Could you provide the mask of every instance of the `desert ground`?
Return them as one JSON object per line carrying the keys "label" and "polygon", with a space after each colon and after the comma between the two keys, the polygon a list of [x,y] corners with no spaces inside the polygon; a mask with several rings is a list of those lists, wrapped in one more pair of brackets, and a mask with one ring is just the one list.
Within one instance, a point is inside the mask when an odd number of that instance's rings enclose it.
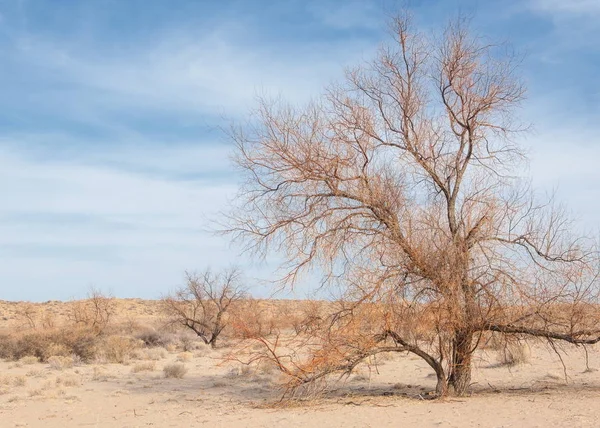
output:
{"label": "desert ground", "polygon": [[[312,426],[344,427],[416,426],[421,427],[600,427],[600,417],[596,411],[600,391],[600,350],[589,346],[587,366],[583,347],[566,347],[562,349],[562,361],[552,349],[540,342],[524,344],[525,357],[516,364],[504,364],[497,350],[485,349],[478,353],[471,396],[428,401],[428,394],[435,386],[435,377],[423,361],[413,356],[401,355],[384,355],[374,365],[361,367],[350,377],[331,382],[328,392],[316,398],[299,402],[280,402],[281,392],[279,375],[273,367],[251,367],[224,358],[235,352],[236,341],[226,336],[215,350],[187,337],[164,346],[130,346],[117,354],[108,354],[86,362],[70,357],[49,357],[43,362],[31,355],[0,361],[0,427],[194,427],[199,426],[234,427]],[[57,302],[34,304],[19,302],[0,302],[0,341],[33,330],[51,329],[68,319],[69,303]],[[160,329],[162,321],[158,302],[135,299],[117,300],[115,324],[121,325],[120,338],[126,330]],[[170,332],[171,337],[183,338],[186,332]]]}

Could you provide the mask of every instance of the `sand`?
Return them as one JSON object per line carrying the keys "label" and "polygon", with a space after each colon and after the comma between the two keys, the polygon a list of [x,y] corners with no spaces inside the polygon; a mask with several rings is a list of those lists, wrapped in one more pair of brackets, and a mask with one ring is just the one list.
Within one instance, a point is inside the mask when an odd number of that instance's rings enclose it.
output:
{"label": "sand", "polygon": [[[486,350],[479,353],[473,375],[472,395],[465,397],[429,401],[426,394],[434,388],[435,380],[425,362],[413,356],[391,354],[378,362],[377,367],[361,367],[357,374],[331,385],[331,391],[323,397],[307,402],[281,405],[276,402],[281,393],[277,386],[278,374],[271,370],[248,370],[238,363],[227,363],[221,358],[232,350],[226,346],[218,350],[202,347],[190,353],[156,351],[149,361],[143,352],[124,364],[83,364],[61,369],[52,364],[27,361],[0,361],[0,427],[201,427],[375,427],[399,426],[408,427],[600,427],[600,417],[596,411],[600,396],[600,360],[600,349],[589,348],[589,371],[586,367],[583,348],[564,347],[563,359],[567,369],[566,380],[561,361],[553,351],[540,343],[531,344],[529,362],[514,366],[500,365],[496,351]],[[164,378],[163,367],[174,363],[184,364],[188,371],[182,379]],[[153,370],[135,372],[144,365],[148,368],[154,364]]]}

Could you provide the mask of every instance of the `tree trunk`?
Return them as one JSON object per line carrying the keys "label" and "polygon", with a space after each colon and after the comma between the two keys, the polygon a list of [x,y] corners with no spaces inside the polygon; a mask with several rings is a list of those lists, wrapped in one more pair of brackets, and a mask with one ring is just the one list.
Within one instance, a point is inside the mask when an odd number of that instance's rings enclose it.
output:
{"label": "tree trunk", "polygon": [[466,331],[456,331],[453,346],[453,361],[449,378],[449,383],[455,395],[461,396],[467,392],[471,383],[471,365],[472,349],[473,333]]}
{"label": "tree trunk", "polygon": [[213,335],[210,340],[210,341],[206,343],[210,345],[212,349],[214,349],[216,348],[217,336]]}
{"label": "tree trunk", "polygon": [[436,373],[437,377],[436,394],[437,397],[443,397],[447,395],[448,393],[448,381],[445,375],[442,370],[441,374],[440,372]]}

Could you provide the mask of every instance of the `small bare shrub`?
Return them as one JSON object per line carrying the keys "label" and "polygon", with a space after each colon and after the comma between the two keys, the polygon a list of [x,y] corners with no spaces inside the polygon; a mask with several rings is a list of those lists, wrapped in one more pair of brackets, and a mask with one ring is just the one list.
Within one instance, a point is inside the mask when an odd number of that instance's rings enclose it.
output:
{"label": "small bare shrub", "polygon": [[146,371],[154,371],[156,365],[155,361],[146,361],[148,362],[144,362],[136,363],[132,368],[132,372],[135,373]]}
{"label": "small bare shrub", "polygon": [[530,360],[531,354],[529,346],[525,343],[519,342],[507,342],[503,348],[498,351],[498,360],[499,364],[509,366],[513,366],[528,363]]}
{"label": "small bare shrub", "polygon": [[151,347],[164,347],[173,341],[169,335],[164,334],[152,328],[147,328],[142,331],[136,334],[135,337],[143,342],[144,346]]}
{"label": "small bare shrub", "polygon": [[175,378],[180,379],[184,377],[184,376],[187,372],[188,371],[184,364],[178,363],[174,363],[172,364],[167,365],[163,368],[164,376],[167,378]]}
{"label": "small bare shrub", "polygon": [[52,356],[47,361],[50,366],[50,368],[57,370],[62,370],[66,368],[72,368],[74,365],[74,361],[72,357],[58,356]]}

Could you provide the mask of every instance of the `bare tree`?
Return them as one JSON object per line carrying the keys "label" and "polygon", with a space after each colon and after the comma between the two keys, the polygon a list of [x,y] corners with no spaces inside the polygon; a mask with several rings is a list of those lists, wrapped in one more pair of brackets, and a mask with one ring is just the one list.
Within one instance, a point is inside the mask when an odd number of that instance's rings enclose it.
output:
{"label": "bare tree", "polygon": [[407,16],[401,15],[392,21],[392,43],[381,48],[374,61],[347,71],[344,82],[329,87],[323,96],[303,107],[262,99],[249,124],[233,128],[232,135],[238,146],[236,161],[247,177],[226,230],[247,244],[247,249],[263,255],[272,249],[285,257],[283,284],[293,285],[304,270],[317,266],[324,272],[323,284],[341,283],[343,293],[319,329],[311,328],[311,339],[297,337],[294,342],[308,347],[301,360],[277,354],[282,339],[264,342],[268,350],[263,356],[273,359],[290,377],[292,386],[306,384],[333,372],[349,372],[359,363],[380,352],[410,352],[424,359],[437,374],[437,395],[465,394],[471,382],[471,359],[486,332],[587,344],[600,341],[600,325],[598,313],[597,252],[591,240],[573,235],[564,209],[551,200],[541,201],[519,175],[527,160],[512,136],[523,129],[514,115],[526,91],[515,74],[518,62],[508,49],[470,35],[465,20],[452,21],[442,33],[430,38],[416,31]]}
{"label": "bare tree", "polygon": [[246,297],[246,290],[241,281],[241,274],[239,270],[233,268],[214,274],[209,268],[200,274],[186,273],[186,285],[178,289],[173,293],[163,299],[163,309],[172,322],[193,330],[208,346],[216,347],[217,339],[227,324],[225,316],[231,304]]}
{"label": "bare tree", "polygon": [[99,334],[103,333],[106,328],[109,324],[116,312],[116,301],[113,296],[104,294],[101,290],[91,287],[88,293],[88,298],[83,300],[74,301],[70,303],[69,309],[67,315],[68,319],[75,324],[84,326],[90,328]]}

